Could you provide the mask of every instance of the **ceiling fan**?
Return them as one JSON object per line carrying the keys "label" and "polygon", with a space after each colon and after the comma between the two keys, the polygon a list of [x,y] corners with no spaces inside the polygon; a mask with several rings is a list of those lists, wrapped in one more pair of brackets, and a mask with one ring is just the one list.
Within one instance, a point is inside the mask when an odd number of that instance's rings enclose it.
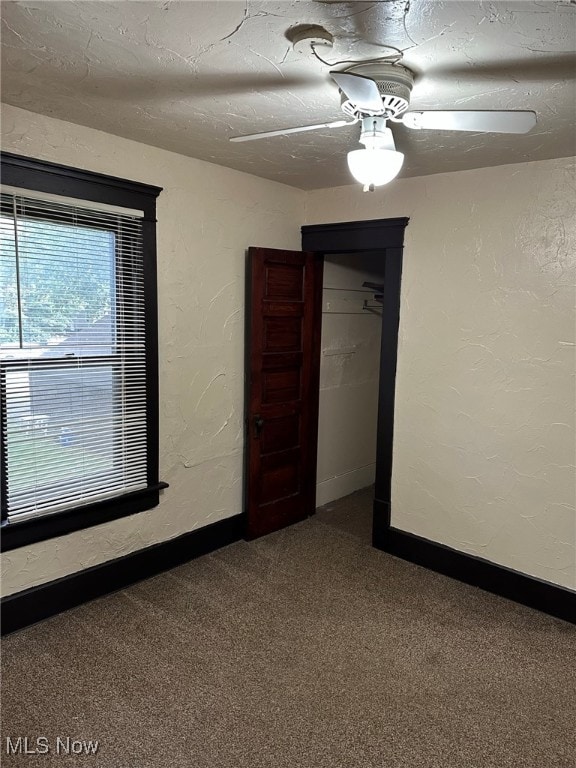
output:
{"label": "ceiling fan", "polygon": [[327,128],[336,128],[361,123],[360,143],[365,147],[348,153],[348,164],[353,176],[364,185],[365,191],[373,191],[375,187],[389,182],[399,173],[405,156],[396,150],[392,133],[386,122],[400,123],[409,128],[418,130],[423,129],[522,134],[531,130],[536,123],[536,114],[532,111],[506,111],[488,110],[407,111],[414,82],[414,73],[406,67],[397,63],[382,62],[358,64],[344,71],[331,71],[330,75],[340,89],[342,110],[349,119],[317,124],[281,129],[230,138],[231,142],[243,142]]}

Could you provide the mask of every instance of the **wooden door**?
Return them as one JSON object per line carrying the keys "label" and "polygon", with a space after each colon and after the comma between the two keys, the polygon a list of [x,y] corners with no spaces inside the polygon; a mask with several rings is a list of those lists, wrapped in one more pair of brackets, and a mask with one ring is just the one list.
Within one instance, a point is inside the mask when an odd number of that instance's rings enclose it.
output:
{"label": "wooden door", "polygon": [[252,538],[266,534],[306,518],[315,510],[319,373],[322,295],[322,258],[315,254],[250,247],[247,283],[247,382],[246,479],[247,537]]}

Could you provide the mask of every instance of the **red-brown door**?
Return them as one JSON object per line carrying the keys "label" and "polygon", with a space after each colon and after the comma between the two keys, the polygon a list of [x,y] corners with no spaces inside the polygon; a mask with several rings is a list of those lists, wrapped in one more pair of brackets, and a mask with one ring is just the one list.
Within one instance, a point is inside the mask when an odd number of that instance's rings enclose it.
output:
{"label": "red-brown door", "polygon": [[250,247],[248,277],[247,390],[247,475],[246,480],[247,536],[251,538],[266,534],[303,519],[314,512],[315,501],[322,288],[322,259],[315,254]]}

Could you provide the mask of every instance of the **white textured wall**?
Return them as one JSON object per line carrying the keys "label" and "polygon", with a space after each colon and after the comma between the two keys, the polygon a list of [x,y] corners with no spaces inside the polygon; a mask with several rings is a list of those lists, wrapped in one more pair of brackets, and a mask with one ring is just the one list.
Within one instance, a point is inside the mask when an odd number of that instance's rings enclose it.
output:
{"label": "white textured wall", "polygon": [[364,281],[381,282],[383,275],[383,260],[362,254],[330,256],[325,257],[320,375],[317,489],[316,501],[318,506],[342,497],[374,482],[375,473],[377,413],[380,365],[381,312],[373,313],[362,309],[365,298],[373,305],[372,294],[359,292],[369,290],[361,287]]}
{"label": "white textured wall", "polygon": [[392,505],[393,526],[561,585],[576,588],[575,444],[574,431],[575,382],[574,315],[576,257],[575,180],[573,159],[558,159],[395,181],[388,187],[367,195],[357,186],[315,191],[307,194],[307,224],[387,217],[410,216],[406,231],[397,380]]}
{"label": "white textured wall", "polygon": [[250,245],[299,249],[304,193],[296,189],[82,127],[6,106],[2,114],[3,150],[157,185],[165,188],[158,200],[158,234],[160,385],[160,435],[161,478],[171,484],[158,507],[153,510],[2,554],[2,592],[8,594],[80,570],[241,512],[243,429],[243,338],[245,249]]}
{"label": "white textured wall", "polygon": [[[398,371],[393,489],[393,525],[565,586],[576,587],[576,521],[574,511],[574,277],[576,256],[574,167],[570,160],[553,160],[397,181],[371,195],[354,186],[307,193],[308,223],[410,215],[406,236]],[[244,251],[248,245],[299,248],[304,192],[64,122],[9,107],[3,109],[3,150],[164,186],[158,207],[161,421],[161,476],[172,485],[155,510],[2,554],[2,593],[8,594],[127,553],[234,514],[241,510]]]}

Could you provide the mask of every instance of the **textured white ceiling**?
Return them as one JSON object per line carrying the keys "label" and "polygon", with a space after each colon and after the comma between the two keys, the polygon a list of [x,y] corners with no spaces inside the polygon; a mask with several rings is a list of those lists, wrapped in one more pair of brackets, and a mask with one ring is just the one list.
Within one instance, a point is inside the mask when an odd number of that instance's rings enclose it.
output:
{"label": "textured white ceiling", "polygon": [[338,90],[328,74],[330,68],[312,57],[295,53],[285,35],[289,28],[303,24],[321,24],[336,38],[333,50],[323,55],[330,61],[373,58],[390,52],[381,46],[389,44],[404,51],[403,63],[417,74],[411,105],[413,109],[535,109],[539,123],[531,133],[523,136],[409,130],[403,126],[393,126],[397,147],[407,155],[401,176],[412,176],[576,154],[576,1],[554,0],[500,2],[405,0],[341,3],[328,0],[209,2],[169,0],[162,2],[41,2],[2,2],[2,99],[7,103],[296,186],[310,189],[352,183],[346,164],[346,151],[358,147],[359,126],[232,144],[229,136],[342,118]]}

